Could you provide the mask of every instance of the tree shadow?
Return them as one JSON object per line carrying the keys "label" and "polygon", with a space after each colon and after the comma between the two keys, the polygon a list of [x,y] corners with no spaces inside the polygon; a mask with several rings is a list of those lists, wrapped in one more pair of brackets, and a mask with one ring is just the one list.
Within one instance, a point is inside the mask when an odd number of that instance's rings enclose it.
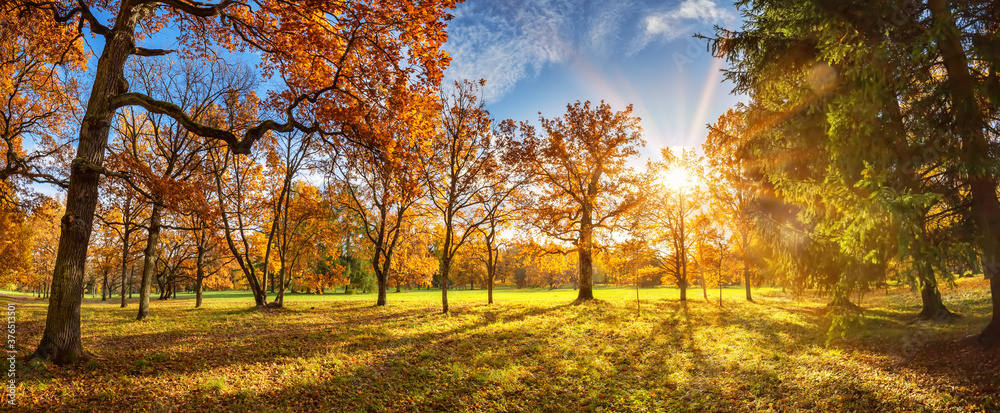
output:
{"label": "tree shadow", "polygon": [[[362,302],[335,303],[260,315],[241,308],[212,309],[205,314],[182,312],[162,316],[161,331],[89,336],[84,344],[112,355],[78,376],[85,384],[39,407],[59,405],[68,410],[87,410],[100,405],[133,406],[154,411],[243,411],[247,410],[358,411],[799,411],[864,411],[929,410],[929,406],[907,399],[888,399],[870,384],[856,365],[836,363],[824,354],[824,316],[813,307],[742,303],[720,308],[712,304],[661,299],[644,302],[643,316],[635,317],[631,303],[597,302],[580,305],[526,303],[466,306],[450,315],[440,314],[436,306],[412,305],[375,309]],[[118,386],[113,394],[105,393],[99,383],[125,381],[134,385]]]}

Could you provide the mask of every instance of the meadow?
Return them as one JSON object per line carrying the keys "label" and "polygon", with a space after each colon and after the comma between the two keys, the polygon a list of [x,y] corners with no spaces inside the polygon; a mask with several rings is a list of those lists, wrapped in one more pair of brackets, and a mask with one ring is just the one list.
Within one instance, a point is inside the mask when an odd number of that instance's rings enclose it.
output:
{"label": "meadow", "polygon": [[968,280],[943,290],[945,302],[963,316],[950,324],[913,321],[921,301],[907,287],[874,292],[860,300],[865,312],[835,314],[827,306],[828,299],[809,293],[797,296],[777,289],[755,289],[755,303],[747,303],[740,288],[724,289],[721,308],[718,290],[710,290],[707,302],[698,288],[689,290],[689,302],[680,302],[674,288],[641,289],[641,314],[637,314],[634,289],[597,287],[595,301],[574,305],[575,292],[569,289],[497,289],[494,305],[486,305],[486,291],[449,290],[452,314],[440,314],[439,290],[390,292],[388,307],[374,308],[374,294],[288,295],[283,310],[254,310],[249,292],[207,292],[203,308],[195,309],[192,294],[180,294],[178,300],[152,301],[152,319],[134,322],[136,302],[121,310],[116,297],[104,303],[87,295],[82,308],[83,344],[91,360],[62,368],[35,360],[24,361],[41,337],[47,301],[24,295],[0,298],[17,306],[18,385],[16,411],[333,411],[358,412],[431,411],[596,411],[619,412],[678,411],[993,411],[1000,409],[1000,351],[980,349],[971,338],[988,320],[990,300],[982,280]]}

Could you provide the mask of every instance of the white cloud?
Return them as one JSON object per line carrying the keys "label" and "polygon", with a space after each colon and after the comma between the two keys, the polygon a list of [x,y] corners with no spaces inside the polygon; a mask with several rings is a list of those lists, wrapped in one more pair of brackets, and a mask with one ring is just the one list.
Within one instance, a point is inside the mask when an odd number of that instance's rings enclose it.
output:
{"label": "white cloud", "polygon": [[712,0],[685,0],[679,5],[673,9],[651,13],[643,17],[641,24],[643,32],[632,49],[632,53],[642,49],[651,41],[658,38],[672,40],[691,33],[698,24],[706,24],[725,23],[735,19],[735,15],[729,10],[720,7]]}
{"label": "white cloud", "polygon": [[609,43],[620,30],[629,2],[616,2],[610,5],[599,1],[559,0],[482,0],[464,2],[455,13],[455,19],[449,26],[449,40],[445,47],[454,59],[446,74],[446,82],[465,79],[487,79],[486,98],[488,102],[494,102],[510,91],[521,79],[537,75],[546,65],[566,61],[579,54],[605,53],[610,49]]}

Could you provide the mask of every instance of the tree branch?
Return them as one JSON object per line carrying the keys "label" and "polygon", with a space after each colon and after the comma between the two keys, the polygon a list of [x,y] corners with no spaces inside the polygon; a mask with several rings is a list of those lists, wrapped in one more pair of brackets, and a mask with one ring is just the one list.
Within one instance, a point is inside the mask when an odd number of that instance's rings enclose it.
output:
{"label": "tree branch", "polygon": [[226,0],[214,5],[195,1],[185,0],[148,0],[144,3],[160,2],[167,6],[198,17],[212,17],[221,14],[222,9],[223,10],[236,2],[231,0]]}
{"label": "tree branch", "polygon": [[176,50],[160,49],[151,49],[140,47],[135,47],[132,54],[134,55],[146,57],[161,56],[171,54],[176,52]]}
{"label": "tree branch", "polygon": [[107,36],[111,30],[106,26],[99,22],[97,18],[92,13],[88,5],[82,0],[78,0],[78,7],[69,10],[64,13],[60,13],[60,8],[58,4],[50,1],[46,2],[26,2],[25,5],[28,8],[47,9],[52,12],[54,20],[59,23],[68,23],[75,15],[79,13],[83,19],[89,24],[92,32],[103,36]]}
{"label": "tree branch", "polygon": [[145,191],[132,181],[130,177],[125,173],[108,170],[107,168],[97,165],[82,157],[77,157],[72,160],[72,164],[78,166],[91,170],[102,175],[115,177],[121,179],[129,185],[135,191],[155,204],[162,205],[158,199]]}
{"label": "tree branch", "polygon": [[316,133],[330,135],[335,133],[322,131],[317,124],[306,126],[296,121],[293,116],[293,110],[302,101],[307,99],[312,100],[306,95],[299,96],[295,101],[286,111],[288,118],[287,123],[279,123],[272,120],[266,120],[247,130],[241,140],[234,133],[202,124],[189,117],[182,108],[170,102],[160,101],[140,93],[125,93],[111,98],[111,106],[116,109],[126,106],[140,106],[150,112],[168,116],[172,118],[188,131],[203,137],[217,139],[226,143],[235,154],[250,154],[252,145],[270,131],[285,133],[297,130],[306,133]]}

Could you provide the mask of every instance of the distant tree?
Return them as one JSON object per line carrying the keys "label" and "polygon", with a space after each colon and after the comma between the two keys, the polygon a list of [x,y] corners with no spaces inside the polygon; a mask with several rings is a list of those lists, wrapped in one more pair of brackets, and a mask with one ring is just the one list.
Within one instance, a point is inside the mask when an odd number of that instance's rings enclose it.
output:
{"label": "distant tree", "polygon": [[201,307],[203,303],[203,292],[207,279],[229,268],[229,264],[233,261],[232,257],[226,253],[223,238],[218,221],[218,211],[208,205],[180,218],[183,226],[195,249],[194,268],[195,266],[194,287],[196,296],[195,308]]}
{"label": "distant tree", "polygon": [[573,284],[576,288],[577,259],[574,253],[550,253],[546,252],[558,249],[553,245],[548,246],[534,246],[530,248],[534,252],[526,269],[527,283],[533,286],[546,286],[550,291],[566,284]]}
{"label": "distant tree", "polygon": [[481,210],[486,220],[478,228],[486,254],[479,254],[486,268],[486,282],[488,290],[488,303],[493,304],[493,288],[500,269],[502,250],[511,244],[501,239],[501,232],[512,228],[513,223],[519,216],[518,202],[527,195],[524,189],[531,181],[533,174],[518,165],[521,160],[514,144],[516,129],[514,122],[507,120],[497,125],[496,142],[497,149],[495,155],[498,160],[493,171],[483,178],[495,181],[485,186],[482,192],[478,194]]}
{"label": "distant tree", "polygon": [[59,239],[57,234],[60,223],[58,218],[63,212],[62,208],[54,201],[44,202],[33,211],[30,222],[30,227],[32,232],[31,267],[33,272],[32,280],[44,297],[50,297],[52,280],[51,270],[55,264]]}
{"label": "distant tree", "polygon": [[649,195],[643,215],[647,230],[651,235],[647,238],[654,253],[654,262],[657,267],[674,278],[680,291],[680,301],[686,301],[686,290],[691,282],[688,273],[695,237],[695,220],[701,208],[705,194],[698,181],[698,175],[702,167],[700,157],[692,150],[682,150],[676,153],[668,148],[661,150],[662,159],[649,165],[645,185],[646,191]]}
{"label": "distant tree", "polygon": [[[377,306],[386,306],[389,273],[392,267],[392,259],[400,240],[401,231],[404,227],[412,208],[418,203],[424,192],[422,165],[416,150],[408,145],[411,139],[421,142],[429,137],[426,114],[396,108],[400,110],[384,113],[380,120],[371,122],[375,127],[370,133],[377,134],[384,144],[378,146],[353,145],[346,147],[341,158],[342,163],[334,166],[332,173],[337,183],[342,207],[351,212],[359,222],[360,232],[371,243],[372,251],[370,257],[378,289]],[[407,119],[404,113],[411,113],[414,117]]]}
{"label": "distant tree", "polygon": [[186,237],[180,231],[172,230],[163,233],[163,238],[160,242],[163,248],[159,250],[156,258],[153,279],[159,290],[159,299],[164,300],[175,298],[178,291],[178,284],[188,281],[193,281],[197,256],[197,249],[192,240]]}
{"label": "distant tree", "polygon": [[323,214],[329,212],[318,189],[314,186],[305,181],[299,181],[293,186],[293,190],[287,196],[286,203],[276,235],[275,245],[278,261],[278,276],[275,281],[280,286],[276,300],[279,306],[283,305],[284,292],[299,268],[306,266],[304,260],[314,255],[316,237],[323,231],[321,222]]}
{"label": "distant tree", "polygon": [[138,240],[138,230],[144,226],[140,217],[148,214],[146,204],[141,202],[134,190],[121,181],[106,180],[102,183],[105,187],[103,192],[104,194],[95,216],[116,235],[116,244],[119,248],[120,292],[120,308],[127,308],[126,293],[126,280],[130,278],[126,276],[132,263],[137,257],[134,248]]}
{"label": "distant tree", "polygon": [[433,275],[440,269],[440,261],[432,254],[431,247],[433,234],[428,229],[427,221],[418,217],[409,221],[403,231],[403,235],[393,265],[393,279],[396,285],[396,291],[399,292],[402,285],[421,287],[431,285]]}
{"label": "distant tree", "polygon": [[747,301],[753,301],[750,276],[752,260],[751,251],[756,219],[756,201],[758,194],[758,187],[743,165],[739,147],[748,132],[742,112],[730,108],[709,129],[709,134],[703,146],[708,165],[705,171],[706,176],[704,181],[709,187],[711,209],[716,212],[716,216],[729,224],[727,228],[737,235],[738,254],[743,267],[743,283],[745,288]]}
{"label": "distant tree", "polygon": [[96,289],[99,284],[101,293],[101,301],[106,301],[111,292],[109,279],[112,272],[117,269],[117,259],[119,251],[115,242],[115,236],[114,232],[111,228],[102,226],[92,234],[95,239],[91,241],[88,254],[89,264],[92,274],[95,278],[95,285],[91,286],[92,294],[96,293]]}
{"label": "distant tree", "polygon": [[32,285],[25,275],[32,272],[31,253],[32,234],[30,218],[30,211],[15,202],[6,202],[0,199],[0,252],[0,284],[15,283],[21,285]]}
{"label": "distant tree", "polygon": [[440,253],[440,271],[443,312],[448,313],[448,302],[447,295],[451,265],[461,247],[488,221],[488,215],[483,207],[488,191],[501,184],[496,136],[492,133],[493,119],[485,108],[480,89],[486,82],[481,80],[478,85],[468,81],[460,83],[456,82],[454,93],[441,96],[440,130],[431,141],[425,176],[429,198],[443,225],[444,233]]}

